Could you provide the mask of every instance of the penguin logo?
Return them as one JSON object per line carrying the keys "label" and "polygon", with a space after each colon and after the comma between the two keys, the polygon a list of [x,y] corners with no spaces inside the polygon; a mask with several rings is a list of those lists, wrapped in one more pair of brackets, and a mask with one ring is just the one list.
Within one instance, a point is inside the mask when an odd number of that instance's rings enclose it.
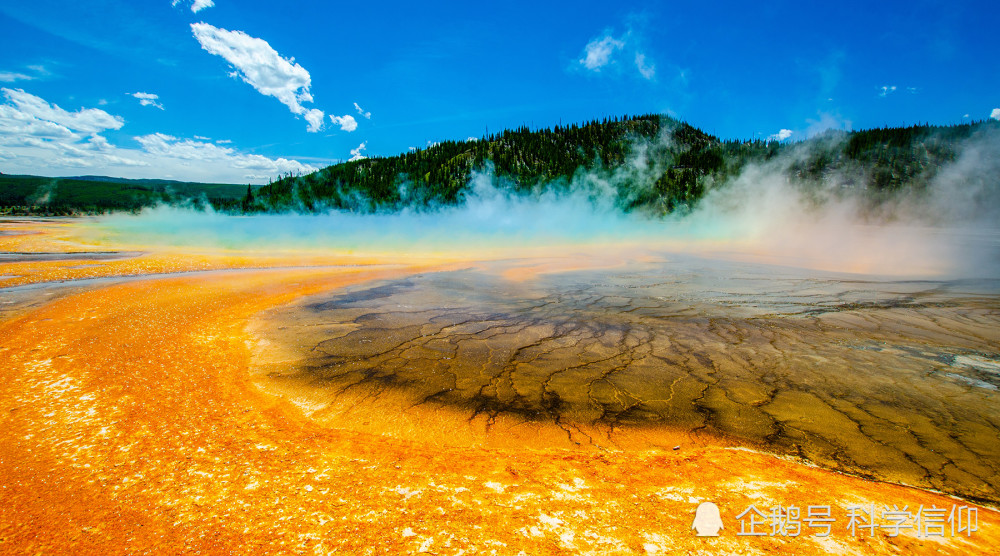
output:
{"label": "penguin logo", "polygon": [[702,537],[714,537],[719,536],[719,530],[724,528],[721,518],[719,509],[717,505],[711,502],[703,502],[698,506],[692,526],[692,529],[697,529],[697,536]]}

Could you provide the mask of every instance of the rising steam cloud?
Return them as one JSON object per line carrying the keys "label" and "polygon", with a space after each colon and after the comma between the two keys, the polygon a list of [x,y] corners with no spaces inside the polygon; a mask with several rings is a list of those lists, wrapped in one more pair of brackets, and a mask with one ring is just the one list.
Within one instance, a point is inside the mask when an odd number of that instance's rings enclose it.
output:
{"label": "rising steam cloud", "polygon": [[907,188],[874,207],[867,193],[869,185],[857,175],[828,175],[821,184],[795,185],[788,178],[788,165],[809,157],[812,144],[805,143],[772,161],[747,167],[735,180],[710,191],[692,214],[678,223],[697,236],[709,237],[720,231],[732,257],[836,271],[899,276],[916,275],[927,276],[1000,278],[1000,158],[1000,131],[990,127],[962,144],[957,159],[939,170],[926,188]]}
{"label": "rising steam cloud", "polygon": [[578,172],[570,184],[517,195],[490,172],[473,174],[465,204],[425,210],[407,209],[392,213],[361,214],[330,210],[321,214],[271,214],[236,216],[165,206],[143,211],[140,215],[110,215],[97,220],[93,226],[94,237],[121,241],[131,238],[147,244],[175,244],[270,251],[300,250],[362,254],[395,253],[483,257],[618,251],[636,254],[677,252],[830,271],[893,276],[1000,278],[1000,186],[1000,131],[990,128],[966,142],[955,161],[940,169],[927,188],[906,191],[873,209],[864,196],[866,184],[851,176],[827,176],[822,184],[805,187],[787,179],[789,165],[809,155],[807,142],[766,163],[747,165],[735,179],[712,186],[700,203],[689,212],[660,218],[620,211],[622,197],[651,186],[664,168],[645,155],[652,143],[636,145],[629,163],[613,171]]}

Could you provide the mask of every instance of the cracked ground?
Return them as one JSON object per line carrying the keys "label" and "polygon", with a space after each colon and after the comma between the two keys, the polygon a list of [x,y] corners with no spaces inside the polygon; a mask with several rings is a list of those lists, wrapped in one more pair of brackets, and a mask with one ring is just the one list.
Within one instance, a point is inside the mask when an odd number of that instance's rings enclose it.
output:
{"label": "cracked ground", "polygon": [[[1000,306],[987,283],[868,280],[785,270],[778,276],[764,275],[761,267],[674,257],[668,261],[603,271],[579,271],[540,277],[528,283],[505,281],[501,264],[417,276],[309,298],[271,312],[255,326],[271,349],[280,354],[283,371],[260,366],[261,382],[303,401],[312,417],[327,424],[364,429],[369,413],[390,412],[404,417],[411,439],[439,437],[444,444],[509,445],[514,438],[525,444],[556,426],[563,433],[545,441],[564,448],[607,449],[670,447],[656,438],[660,432],[702,433],[862,476],[913,485],[989,502],[1000,501],[1000,398],[996,395],[1000,380]],[[454,421],[441,435],[441,413],[452,416]]]}

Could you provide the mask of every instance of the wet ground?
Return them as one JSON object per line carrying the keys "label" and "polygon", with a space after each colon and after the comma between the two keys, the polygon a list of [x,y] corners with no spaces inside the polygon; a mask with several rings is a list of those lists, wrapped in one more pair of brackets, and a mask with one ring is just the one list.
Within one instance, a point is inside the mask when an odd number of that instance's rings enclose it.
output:
{"label": "wet ground", "polygon": [[[307,298],[271,312],[253,327],[266,342],[258,357],[262,386],[294,398],[317,422],[375,432],[370,415],[396,413],[405,424],[390,433],[411,439],[434,438],[447,444],[509,445],[513,439],[528,446],[618,450],[664,447],[655,434],[663,429],[716,436],[867,477],[913,485],[992,502],[1000,499],[1000,281],[901,281],[673,256],[612,269],[541,274],[519,281],[507,279],[524,261],[497,262],[457,271],[421,275]],[[557,426],[563,434],[539,436],[548,424]]]}
{"label": "wet ground", "polygon": [[[995,352],[995,294],[990,283],[890,281],[685,259],[602,256],[478,262],[457,257],[428,263],[404,258],[255,253],[82,243],[71,233],[85,221],[0,221],[0,251],[25,253],[142,251],[125,259],[0,261],[0,435],[0,554],[513,554],[988,554],[1000,541],[1000,515],[987,504],[829,471],[828,466],[906,482],[893,450],[908,453],[947,489],[968,488],[975,499],[993,500],[987,473],[996,463],[986,429],[995,413]],[[724,527],[719,537],[697,537],[691,526],[697,507],[708,500],[718,506]],[[829,536],[804,518],[816,508],[830,511]],[[758,511],[758,536],[742,536],[751,507]],[[789,534],[791,509],[802,512],[801,531]],[[921,451],[889,431],[911,430]],[[946,473],[951,464],[969,473],[956,479]],[[846,377],[850,366],[865,369],[867,376]],[[866,421],[853,406],[879,416]],[[825,466],[803,465],[804,456]]]}

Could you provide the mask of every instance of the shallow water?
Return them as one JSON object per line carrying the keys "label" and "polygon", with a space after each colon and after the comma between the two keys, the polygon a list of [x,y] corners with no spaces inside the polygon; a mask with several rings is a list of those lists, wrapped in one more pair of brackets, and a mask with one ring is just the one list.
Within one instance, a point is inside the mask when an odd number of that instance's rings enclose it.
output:
{"label": "shallow water", "polygon": [[650,434],[647,447],[636,443],[635,432],[663,430],[707,434],[796,456],[830,468],[994,502],[1000,499],[1000,281],[897,280],[673,256],[607,269],[578,270],[523,276],[516,270],[539,265],[538,261],[507,261],[478,264],[465,270],[421,275],[312,297],[265,314],[253,327],[263,341],[257,358],[262,387],[288,395],[318,421],[336,427],[361,428],[374,418],[406,420],[394,434],[417,438],[434,435],[462,444],[471,438],[504,435],[518,427],[549,427],[559,434],[529,436],[524,447],[629,449],[661,447]]}

